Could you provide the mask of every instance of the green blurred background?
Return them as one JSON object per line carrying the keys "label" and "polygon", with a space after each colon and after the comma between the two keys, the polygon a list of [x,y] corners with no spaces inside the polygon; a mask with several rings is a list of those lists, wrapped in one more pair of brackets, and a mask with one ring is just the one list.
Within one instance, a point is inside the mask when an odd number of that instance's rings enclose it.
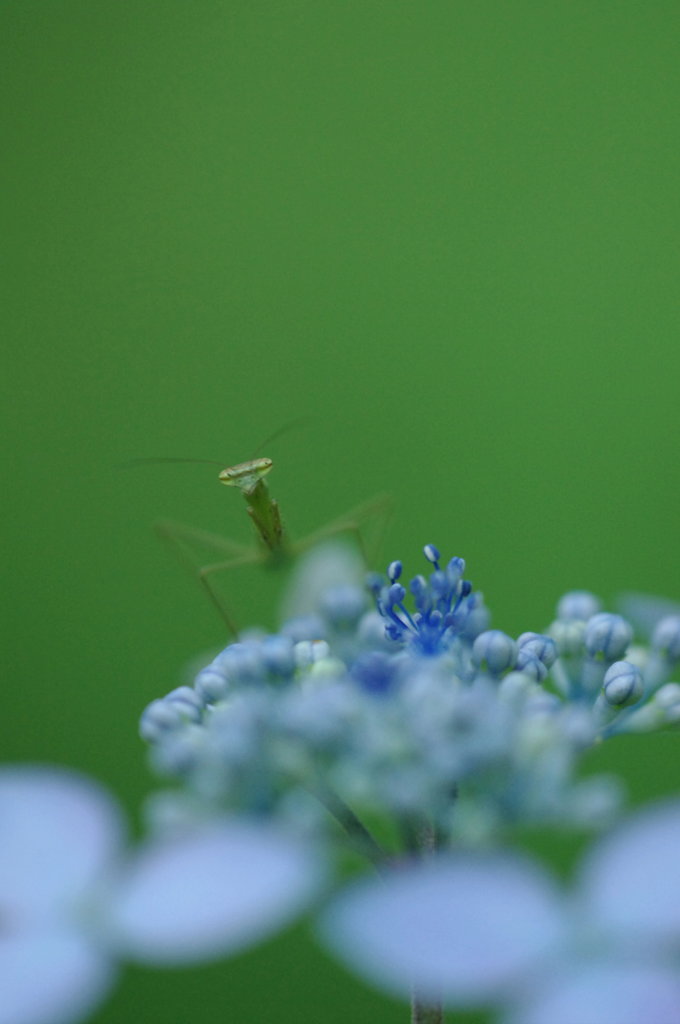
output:
{"label": "green blurred background", "polygon": [[[7,0],[2,4],[4,312],[5,544],[3,758],[63,762],[96,774],[119,794],[133,815],[152,785],[135,728],[141,706],[176,684],[187,660],[226,641],[221,621],[152,535],[151,522],[165,516],[247,540],[250,530],[237,496],[218,486],[211,466],[164,466],[124,472],[117,463],[138,455],[188,455],[240,462],[287,419],[309,414],[313,421],[274,442],[271,484],[292,528],[302,534],[376,492],[391,491],[397,503],[384,553],[420,570],[419,547],[427,541],[467,558],[470,576],[494,610],[494,623],[512,632],[545,626],[560,592],[579,585],[609,598],[627,587],[680,598],[678,526],[680,132],[680,8],[674,1],[446,2],[180,0],[52,3]],[[170,975],[131,969],[96,1024],[132,1019],[169,1024],[211,1024],[222,1019],[388,1024],[406,1020],[407,1008],[374,994],[327,961],[300,928],[265,948],[220,966]],[[679,754],[673,736],[611,745],[592,758],[598,767],[625,767],[634,800],[680,788]]]}

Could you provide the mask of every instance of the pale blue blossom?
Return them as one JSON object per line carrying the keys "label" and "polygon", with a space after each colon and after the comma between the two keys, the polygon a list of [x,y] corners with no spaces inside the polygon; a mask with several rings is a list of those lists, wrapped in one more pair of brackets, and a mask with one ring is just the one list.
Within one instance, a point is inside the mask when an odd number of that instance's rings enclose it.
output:
{"label": "pale blue blossom", "polygon": [[[621,802],[621,788],[613,778],[577,779],[580,755],[597,741],[617,732],[669,725],[680,712],[680,695],[658,670],[651,683],[649,662],[628,660],[632,629],[622,616],[602,611],[598,599],[583,591],[565,595],[558,604],[558,617],[545,634],[526,630],[516,639],[490,625],[488,608],[465,575],[465,561],[457,556],[444,562],[433,544],[423,548],[430,573],[405,580],[401,561],[390,562],[385,578],[373,573],[368,582],[374,608],[363,591],[341,575],[339,585],[327,587],[329,576],[317,556],[310,571],[317,604],[296,603],[299,614],[273,635],[251,634],[230,645],[197,675],[193,688],[179,687],[146,707],[140,722],[141,736],[151,744],[151,763],[161,775],[180,780],[186,792],[213,809],[304,819],[318,829],[331,828],[331,819],[309,806],[322,791],[346,804],[354,815],[397,826],[405,840],[424,821],[435,824],[445,841],[477,843],[521,822],[604,826]],[[296,584],[304,590],[304,571]]]}
{"label": "pale blue blossom", "polygon": [[222,650],[193,680],[148,704],[139,723],[154,769],[176,787],[153,801],[151,838],[129,850],[121,813],[106,791],[71,771],[33,767],[0,769],[0,1024],[66,1024],[84,1019],[109,991],[121,960],[171,966],[223,956],[261,941],[309,907],[332,877],[329,870],[348,846],[376,865],[383,880],[364,879],[339,895],[322,920],[323,940],[362,975],[395,992],[458,1005],[492,1005],[511,1024],[679,1024],[680,982],[672,952],[680,942],[680,806],[675,804],[639,816],[587,856],[574,888],[567,894],[531,860],[498,848],[517,825],[604,826],[620,808],[618,780],[577,775],[582,752],[615,733],[663,728],[680,722],[680,684],[671,679],[680,661],[680,617],[671,611],[654,624],[648,646],[633,645],[631,625],[584,591],[565,595],[547,632],[525,631],[515,638],[490,626],[490,615],[457,556],[444,563],[433,544],[424,547],[428,571],[405,584],[400,560],[363,588],[329,562],[316,562],[308,593],[300,575],[294,614],[275,635],[252,631]]}
{"label": "pale blue blossom", "polygon": [[[348,846],[378,866],[383,881],[365,880],[340,897],[324,918],[323,939],[359,972],[394,992],[457,1004],[501,1006],[508,1024],[624,1024],[623,1004],[632,1024],[644,1024],[634,1008],[647,1001],[663,1024],[662,1009],[680,988],[671,960],[656,955],[662,912],[655,913],[643,944],[635,947],[633,935],[644,935],[641,918],[616,925],[602,910],[617,849],[625,863],[613,882],[611,904],[636,905],[624,882],[634,863],[623,834],[586,860],[580,882],[568,895],[530,859],[498,850],[518,825],[606,828],[619,812],[622,795],[618,778],[578,776],[583,752],[614,734],[669,727],[680,721],[680,685],[671,678],[680,659],[680,618],[664,616],[647,646],[633,644],[632,624],[584,590],[562,596],[555,621],[543,632],[527,630],[515,638],[490,626],[490,612],[467,578],[462,558],[443,560],[433,544],[423,548],[429,572],[405,582],[402,562],[392,560],[384,577],[371,575],[367,593],[347,579],[319,591],[275,634],[249,633],[227,647],[197,674],[193,687],[178,687],[145,708],[139,725],[155,771],[180,787],[165,795],[163,814],[170,823],[233,815],[275,823],[301,837],[331,863]],[[653,822],[642,827],[642,848],[650,847]],[[651,889],[642,881],[642,904],[651,905]],[[613,990],[623,974],[625,1000]],[[669,844],[680,857],[680,836]],[[579,1011],[592,1005],[592,1020]]]}
{"label": "pale blue blossom", "polygon": [[8,766],[0,770],[0,1024],[53,1024],[80,1019],[105,996],[115,978],[115,962],[92,937],[92,893],[107,881],[123,842],[123,823],[117,807],[108,795],[88,780],[66,772],[30,767]]}
{"label": "pale blue blossom", "polygon": [[278,929],[311,900],[321,881],[319,861],[309,848],[270,825],[260,822],[221,819],[184,825],[175,835],[152,839],[135,850],[126,850],[124,820],[110,794],[88,779],[64,769],[35,766],[0,767],[0,1024],[66,1024],[85,1019],[113,986],[120,958],[167,965],[209,959],[246,947]]}
{"label": "pale blue blossom", "polygon": [[439,854],[424,862],[398,865],[382,880],[363,879],[340,894],[323,915],[319,931],[323,942],[358,974],[379,987],[407,999],[415,987],[424,1001],[449,1005],[495,1007],[503,1024],[677,1024],[680,1020],[680,802],[670,800],[637,813],[586,854],[570,890],[565,891],[532,860],[504,850],[473,856],[466,852]]}

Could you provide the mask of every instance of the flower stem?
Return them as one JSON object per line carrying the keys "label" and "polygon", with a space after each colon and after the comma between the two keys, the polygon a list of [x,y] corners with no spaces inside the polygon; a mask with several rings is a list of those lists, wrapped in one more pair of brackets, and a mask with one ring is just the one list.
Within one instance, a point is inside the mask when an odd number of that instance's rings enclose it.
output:
{"label": "flower stem", "polygon": [[[438,1001],[422,1001],[417,991],[413,989],[411,1003],[411,1024],[444,1024],[444,1014],[442,1004]],[[428,858],[436,852],[437,846],[437,836],[436,829],[431,825],[427,824],[417,829],[417,847],[422,858]]]}
{"label": "flower stem", "polygon": [[375,865],[378,869],[387,862],[388,856],[378,843],[364,824],[347,804],[329,787],[322,782],[318,782],[313,789],[314,794],[343,828],[357,852],[364,856]]}

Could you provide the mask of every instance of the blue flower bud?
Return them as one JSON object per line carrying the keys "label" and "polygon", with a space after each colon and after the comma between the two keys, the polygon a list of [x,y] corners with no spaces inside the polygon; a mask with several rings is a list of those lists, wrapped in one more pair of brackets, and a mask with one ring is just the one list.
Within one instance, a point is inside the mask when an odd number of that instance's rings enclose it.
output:
{"label": "blue flower bud", "polygon": [[400,578],[403,569],[402,562],[397,559],[389,564],[387,571],[387,575],[390,582],[394,583]]}
{"label": "blue flower bud", "polygon": [[601,602],[596,596],[586,591],[572,591],[562,596],[557,607],[557,615],[559,620],[579,620],[586,621],[601,611]]}
{"label": "blue flower bud", "polygon": [[194,689],[188,686],[181,686],[174,689],[167,694],[164,699],[173,703],[186,704],[191,708],[200,712],[203,706],[200,696]]}
{"label": "blue flower bud", "polygon": [[296,668],[293,642],[291,638],[277,635],[266,636],[261,645],[261,651],[264,664],[269,671],[284,678],[288,678],[293,675]]}
{"label": "blue flower bud", "polygon": [[424,546],[423,551],[426,559],[432,563],[436,565],[440,558],[440,554],[438,550],[434,545],[429,544]]}
{"label": "blue flower bud", "polygon": [[612,613],[600,613],[593,616],[587,623],[584,641],[588,653],[593,657],[608,661],[616,661],[622,657],[632,639],[632,629],[628,622],[619,615]]}
{"label": "blue flower bud", "polygon": [[417,598],[427,590],[427,581],[422,574],[419,574],[412,578],[409,585],[409,588],[414,597]]}
{"label": "blue flower bud", "polygon": [[433,602],[433,598],[431,593],[428,588],[427,581],[423,575],[418,575],[410,581],[409,588],[414,598],[415,604],[418,611],[425,614],[431,610]]}
{"label": "blue flower bud", "polygon": [[532,631],[527,631],[519,635],[517,639],[518,648],[522,646],[526,643],[535,638],[542,635]]}
{"label": "blue flower bud", "polygon": [[676,661],[680,659],[680,615],[671,615],[663,618],[656,626],[652,639],[652,647],[663,654],[670,661]]}
{"label": "blue flower bud", "polygon": [[406,592],[404,587],[398,583],[394,583],[388,588],[388,592],[386,604],[388,607],[392,607],[403,602]]}
{"label": "blue flower bud", "polygon": [[473,644],[471,657],[474,664],[480,668],[486,669],[495,676],[514,666],[517,653],[517,646],[512,638],[500,630],[488,630],[478,635]]}
{"label": "blue flower bud", "polygon": [[547,668],[539,658],[526,646],[518,649],[515,668],[519,672],[525,673],[537,682],[543,682],[547,676]]}
{"label": "blue flower bud", "polygon": [[395,678],[395,661],[385,653],[377,651],[372,651],[359,655],[352,667],[351,674],[364,690],[376,694],[383,694],[391,688]]}
{"label": "blue flower bud", "polygon": [[230,680],[246,684],[262,680],[266,672],[259,644],[252,642],[243,643],[239,642],[231,644],[218,657],[219,666],[223,669]]}
{"label": "blue flower bud", "polygon": [[[489,610],[484,606],[482,595],[478,594],[475,602],[468,607],[468,610],[460,626],[460,634],[465,640],[472,641],[481,633],[488,628],[491,618]],[[472,601],[475,595],[472,595]]]}
{"label": "blue flower bud", "polygon": [[215,664],[211,664],[199,672],[195,680],[194,686],[198,695],[204,703],[214,703],[223,699],[226,695],[229,686],[227,678],[224,672],[219,669]]}
{"label": "blue flower bud", "polygon": [[549,670],[557,659],[557,646],[553,638],[545,635],[528,632],[521,635],[517,641],[519,649],[529,652],[539,659]]}
{"label": "blue flower bud", "polygon": [[172,701],[162,698],[153,701],[144,710],[141,715],[139,728],[140,736],[146,741],[155,742],[164,734],[184,725],[188,721],[200,721],[200,713],[189,704],[179,701]]}
{"label": "blue flower bud", "polygon": [[634,705],[642,698],[644,691],[644,684],[642,676],[638,668],[629,662],[625,661],[618,661],[613,663],[605,674],[603,685],[603,693],[608,704],[618,707],[624,707]]}
{"label": "blue flower bud", "polygon": [[448,564],[446,571],[448,577],[451,582],[457,581],[459,579],[464,575],[466,563],[464,559],[460,557],[452,557]]}

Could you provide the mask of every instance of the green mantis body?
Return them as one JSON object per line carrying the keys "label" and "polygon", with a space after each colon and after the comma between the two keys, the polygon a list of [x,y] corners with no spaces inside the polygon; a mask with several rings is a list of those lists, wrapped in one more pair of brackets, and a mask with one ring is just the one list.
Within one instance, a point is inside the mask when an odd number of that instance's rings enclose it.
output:
{"label": "green mantis body", "polygon": [[[168,521],[156,523],[156,531],[193,570],[197,569],[189,550],[197,545],[219,552],[223,557],[219,560],[202,565],[197,570],[200,582],[232,633],[238,636],[238,629],[230,611],[226,607],[214,584],[215,575],[248,565],[267,565],[273,568],[285,566],[320,542],[341,534],[347,534],[353,537],[364,561],[368,566],[374,545],[367,545],[362,529],[369,520],[374,520],[379,526],[376,542],[380,541],[391,507],[391,499],[385,495],[379,496],[354,509],[298,542],[292,542],[286,533],[277,501],[270,496],[265,477],[273,467],[272,459],[262,457],[237,464],[222,470],[219,475],[220,482],[238,489],[246,501],[247,511],[257,535],[257,546],[246,546],[219,535]],[[190,461],[186,460],[137,460],[142,461]]]}
{"label": "green mantis body", "polygon": [[226,485],[238,487],[247,502],[247,511],[263,543],[272,556],[279,558],[286,558],[286,541],[278,505],[275,499],[271,498],[264,477],[274,467],[270,458],[258,458],[224,469],[219,475],[219,480]]}

